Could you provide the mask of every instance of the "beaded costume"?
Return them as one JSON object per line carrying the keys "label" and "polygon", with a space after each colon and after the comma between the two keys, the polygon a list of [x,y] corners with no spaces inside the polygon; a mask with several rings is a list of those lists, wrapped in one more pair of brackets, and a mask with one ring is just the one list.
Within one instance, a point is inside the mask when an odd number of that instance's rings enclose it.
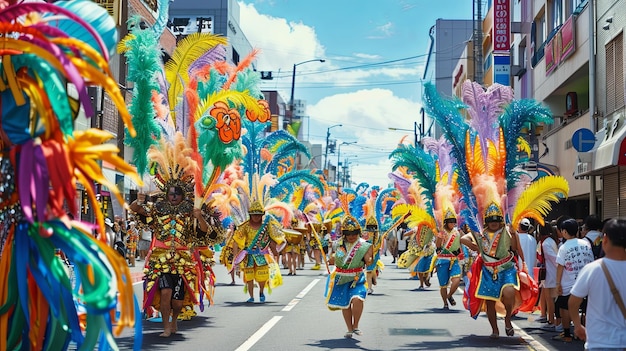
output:
{"label": "beaded costume", "polygon": [[[142,204],[139,213],[146,216],[146,222],[151,222],[154,239],[151,254],[147,257],[144,272],[146,278],[144,307],[153,306],[158,310],[160,305],[159,280],[165,274],[181,275],[185,286],[184,306],[200,305],[201,311],[204,306],[202,302],[205,293],[211,298],[212,287],[210,286],[212,273],[210,266],[211,253],[207,254],[208,247],[222,242],[226,234],[219,221],[219,215],[207,204],[201,205],[202,215],[208,226],[208,230],[204,233],[191,213],[194,209],[194,171],[197,166],[188,156],[190,151],[186,146],[182,135],[177,133],[174,144],[162,141],[160,148],[152,148],[149,155],[156,165],[155,183],[161,191],[154,203]],[[172,188],[183,190],[184,200],[175,206],[166,197],[168,191]]]}
{"label": "beaded costume", "polygon": [[[274,262],[271,255],[270,248],[271,241],[280,246],[285,241],[284,235],[280,229],[280,224],[270,215],[264,217],[263,221],[258,229],[252,228],[249,221],[247,221],[240,225],[235,232],[233,239],[241,250],[234,259],[234,264],[240,264],[244,272],[244,283],[253,280],[260,282],[270,282],[269,289],[273,288],[269,265]],[[256,201],[251,204],[249,211],[250,214],[264,214],[264,209],[260,202]]]}

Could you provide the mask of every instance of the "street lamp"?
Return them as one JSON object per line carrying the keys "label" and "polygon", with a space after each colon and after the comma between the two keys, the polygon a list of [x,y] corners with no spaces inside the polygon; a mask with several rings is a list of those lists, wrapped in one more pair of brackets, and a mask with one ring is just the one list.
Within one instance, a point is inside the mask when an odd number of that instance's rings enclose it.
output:
{"label": "street lamp", "polygon": [[343,125],[341,124],[336,124],[327,128],[326,141],[325,153],[324,164],[324,168],[325,170],[328,169],[328,149],[330,133],[330,129],[331,129],[335,127],[340,127]]}
{"label": "street lamp", "polygon": [[390,130],[397,131],[413,131],[414,135],[415,148],[416,147],[417,147],[419,141],[418,136],[418,130],[419,128],[420,134],[421,137],[421,125],[418,127],[418,124],[416,120],[414,123],[414,129],[412,130],[408,129],[396,128],[391,127],[387,128]]}
{"label": "street lamp", "polygon": [[296,77],[296,66],[311,62],[319,62],[324,63],[326,59],[312,59],[306,61],[300,62],[293,65],[292,76],[291,91],[289,103],[290,104],[290,108],[289,109],[291,114],[289,119],[293,119],[294,101],[295,77]]}
{"label": "street lamp", "polygon": [[354,141],[352,142],[342,142],[342,143],[338,145],[338,150],[337,163],[337,167],[339,167],[340,159],[340,149],[342,145],[350,145],[358,143],[356,142],[358,141]]}

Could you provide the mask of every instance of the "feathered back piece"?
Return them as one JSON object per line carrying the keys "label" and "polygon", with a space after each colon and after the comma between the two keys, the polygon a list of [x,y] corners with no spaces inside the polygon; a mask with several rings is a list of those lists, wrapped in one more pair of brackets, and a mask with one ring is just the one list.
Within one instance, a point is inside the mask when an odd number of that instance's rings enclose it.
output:
{"label": "feathered back piece", "polygon": [[[117,170],[142,185],[141,180],[131,166],[118,156],[119,150],[113,143],[107,143],[114,135],[96,128],[79,130],[75,128],[75,119],[81,114],[88,118],[95,115],[90,92],[92,88],[115,105],[131,136],[136,134],[117,82],[109,67],[109,55],[114,51],[118,38],[116,24],[106,10],[92,1],[60,1],[55,3],[11,0],[0,3],[1,42],[0,73],[0,297],[0,350],[62,350],[71,345],[80,350],[117,349],[113,333],[119,335],[125,327],[135,325],[135,349],[141,349],[141,323],[135,323],[132,281],[126,260],[107,245],[101,204],[96,197],[95,182],[107,186],[123,205],[124,199],[117,187],[104,176],[101,161],[108,162]],[[82,191],[89,200],[85,205],[92,209],[96,219],[96,224],[70,219],[68,212],[75,216],[80,212],[76,196]],[[114,317],[116,308],[120,313],[119,318]]]}
{"label": "feathered back piece", "polygon": [[156,167],[154,177],[154,181],[157,187],[164,193],[174,186],[183,188],[186,193],[190,193],[193,197],[194,187],[194,176],[198,166],[196,162],[191,157],[192,149],[187,146],[185,139],[179,131],[172,142],[161,139],[158,149],[154,146],[150,148],[148,155],[149,159],[153,161]]}

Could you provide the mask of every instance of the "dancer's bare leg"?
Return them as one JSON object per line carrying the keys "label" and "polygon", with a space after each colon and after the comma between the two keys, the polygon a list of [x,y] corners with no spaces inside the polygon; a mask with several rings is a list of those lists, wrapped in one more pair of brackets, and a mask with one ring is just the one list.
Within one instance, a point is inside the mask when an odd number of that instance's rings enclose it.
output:
{"label": "dancer's bare leg", "polygon": [[172,289],[160,289],[160,309],[164,330],[165,331],[158,336],[163,337],[168,337],[172,334],[172,329],[170,323],[170,317],[172,310]]}

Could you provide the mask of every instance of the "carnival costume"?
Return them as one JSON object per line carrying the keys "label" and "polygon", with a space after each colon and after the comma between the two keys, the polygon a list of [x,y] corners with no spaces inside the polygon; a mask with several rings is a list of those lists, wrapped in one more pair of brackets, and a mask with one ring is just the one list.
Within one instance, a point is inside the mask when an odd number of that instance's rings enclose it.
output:
{"label": "carnival costume", "polygon": [[[512,88],[496,84],[492,85],[485,91],[480,84],[467,81],[463,83],[462,99],[465,105],[441,98],[432,84],[426,84],[424,92],[425,108],[441,127],[445,138],[453,146],[450,151],[459,166],[457,171],[459,188],[466,209],[463,215],[473,234],[479,250],[479,256],[472,269],[470,283],[465,292],[464,302],[472,317],[476,318],[483,307],[484,299],[499,300],[503,288],[508,285],[521,287],[516,301],[523,301],[520,311],[532,310],[538,291],[536,284],[524,271],[518,272],[512,255],[509,251],[511,236],[504,228],[494,233],[486,232],[482,226],[485,222],[499,220],[503,227],[506,220],[515,228],[523,217],[532,218],[543,224],[543,218],[551,208],[550,201],[558,201],[569,192],[566,180],[558,176],[549,176],[533,181],[521,166],[529,157],[517,150],[531,150],[528,144],[522,137],[522,128],[552,122],[550,111],[533,100],[513,100]],[[471,118],[467,120],[459,111],[459,107],[464,107]],[[507,335],[512,335],[512,328],[507,328]]]}
{"label": "carnival costume", "polygon": [[[122,95],[109,67],[109,55],[113,52],[118,39],[115,20],[101,7],[90,1],[49,2],[3,1],[0,12],[2,50],[0,88],[0,277],[2,288],[0,294],[0,350],[32,349],[59,350],[67,349],[70,343],[84,350],[116,348],[113,333],[119,335],[125,327],[135,325],[135,350],[141,349],[141,323],[136,323],[133,302],[132,280],[125,260],[106,243],[103,214],[96,196],[95,182],[108,187],[121,203],[125,203],[122,194],[104,175],[99,161],[105,161],[140,184],[134,169],[118,157],[119,149],[106,141],[114,137],[111,133],[97,129],[77,130],[74,123],[79,114],[89,118],[95,115],[88,88],[103,92],[103,97],[114,103],[130,134],[135,135]],[[86,193],[85,205],[93,208],[97,221],[96,225],[73,219],[79,212],[77,196],[81,189]],[[66,266],[55,253],[66,258]],[[115,317],[116,306],[120,312],[119,319]]]}
{"label": "carnival costume", "polygon": [[[269,282],[268,287],[268,291],[270,294],[272,289],[282,283],[277,263],[273,260],[273,254],[270,249],[271,241],[280,246],[285,240],[280,225],[272,216],[268,215],[264,217],[259,228],[252,228],[248,220],[240,225],[235,232],[234,239],[240,250],[234,260],[233,265],[240,265],[244,273],[244,283],[254,280],[258,283],[264,283]],[[265,214],[265,210],[259,201],[254,201],[249,208],[249,214],[254,215],[254,214],[261,215]],[[264,295],[261,295],[261,302],[264,302]]]}
{"label": "carnival costume", "polygon": [[[331,310],[349,309],[352,299],[356,298],[364,301],[367,295],[364,257],[372,245],[364,240],[360,238],[353,244],[347,243],[343,237],[334,244],[333,250],[335,257],[335,268],[329,276],[328,275],[325,295],[327,307]],[[360,226],[358,222],[354,217],[348,215],[344,217],[341,225],[342,231],[360,231]]]}
{"label": "carnival costume", "polygon": [[[147,217],[151,218],[152,227],[154,238],[151,252],[146,260],[144,271],[146,277],[145,284],[146,296],[143,307],[153,306],[158,310],[160,306],[160,294],[156,294],[163,286],[162,279],[167,279],[166,275],[183,278],[185,294],[183,302],[185,306],[199,305],[202,311],[204,307],[203,299],[206,293],[210,300],[212,291],[210,287],[212,271],[210,267],[212,252],[207,254],[208,247],[222,242],[226,234],[219,221],[219,215],[208,205],[202,205],[202,215],[208,226],[208,230],[204,233],[191,213],[194,209],[194,182],[197,164],[189,157],[191,149],[187,147],[180,132],[175,138],[176,144],[170,144],[162,141],[160,148],[151,148],[149,156],[155,163],[156,171],[154,182],[161,191],[154,203],[143,204],[139,205]],[[183,190],[184,199],[179,205],[173,205],[166,199],[168,191],[172,188]],[[205,273],[209,272],[208,281]]]}
{"label": "carnival costume", "polygon": [[[423,138],[422,143],[424,148],[401,144],[389,157],[393,159],[394,168],[397,172],[391,175],[397,185],[410,200],[422,209],[416,210],[409,218],[417,232],[413,240],[415,244],[409,246],[409,250],[399,257],[399,266],[411,267],[412,276],[432,272],[432,263],[435,259],[440,287],[447,288],[451,278],[460,276],[460,268],[457,256],[460,246],[460,236],[456,228],[449,232],[446,227],[448,220],[456,220],[456,213],[460,212],[461,204],[458,200],[460,196],[457,181],[458,165],[455,158],[450,155],[451,145],[444,139]],[[441,247],[436,247],[436,256],[432,253],[434,236],[438,237],[435,242],[442,242]],[[407,177],[413,178],[414,182],[407,186]],[[449,298],[450,302],[454,302],[453,298]]]}
{"label": "carnival costume", "polygon": [[[366,268],[368,272],[373,272],[377,275],[379,274],[379,270],[380,260],[380,248],[382,244],[381,236],[379,231],[378,224],[375,217],[371,216],[366,220],[365,231],[369,233],[368,237],[367,242],[371,244],[376,252],[373,252],[373,262],[368,266]],[[375,249],[378,248],[378,250]]]}
{"label": "carnival costume", "polygon": [[[427,274],[433,271],[437,258],[435,242],[435,236],[433,232],[428,226],[423,225],[416,228],[416,234],[411,236],[408,245],[407,251],[399,258],[398,267],[401,268],[408,268],[412,278],[417,279],[419,274]],[[413,263],[408,262],[413,261]]]}
{"label": "carnival costume", "polygon": [[445,222],[452,219],[456,221],[456,217],[452,210],[447,210],[444,220],[444,225],[443,229],[440,233],[442,246],[437,248],[437,259],[436,263],[437,271],[437,275],[440,287],[448,287],[451,278],[460,277],[461,275],[461,269],[459,263],[459,259],[462,258],[461,244],[460,242],[461,234],[456,226],[449,231]]}

